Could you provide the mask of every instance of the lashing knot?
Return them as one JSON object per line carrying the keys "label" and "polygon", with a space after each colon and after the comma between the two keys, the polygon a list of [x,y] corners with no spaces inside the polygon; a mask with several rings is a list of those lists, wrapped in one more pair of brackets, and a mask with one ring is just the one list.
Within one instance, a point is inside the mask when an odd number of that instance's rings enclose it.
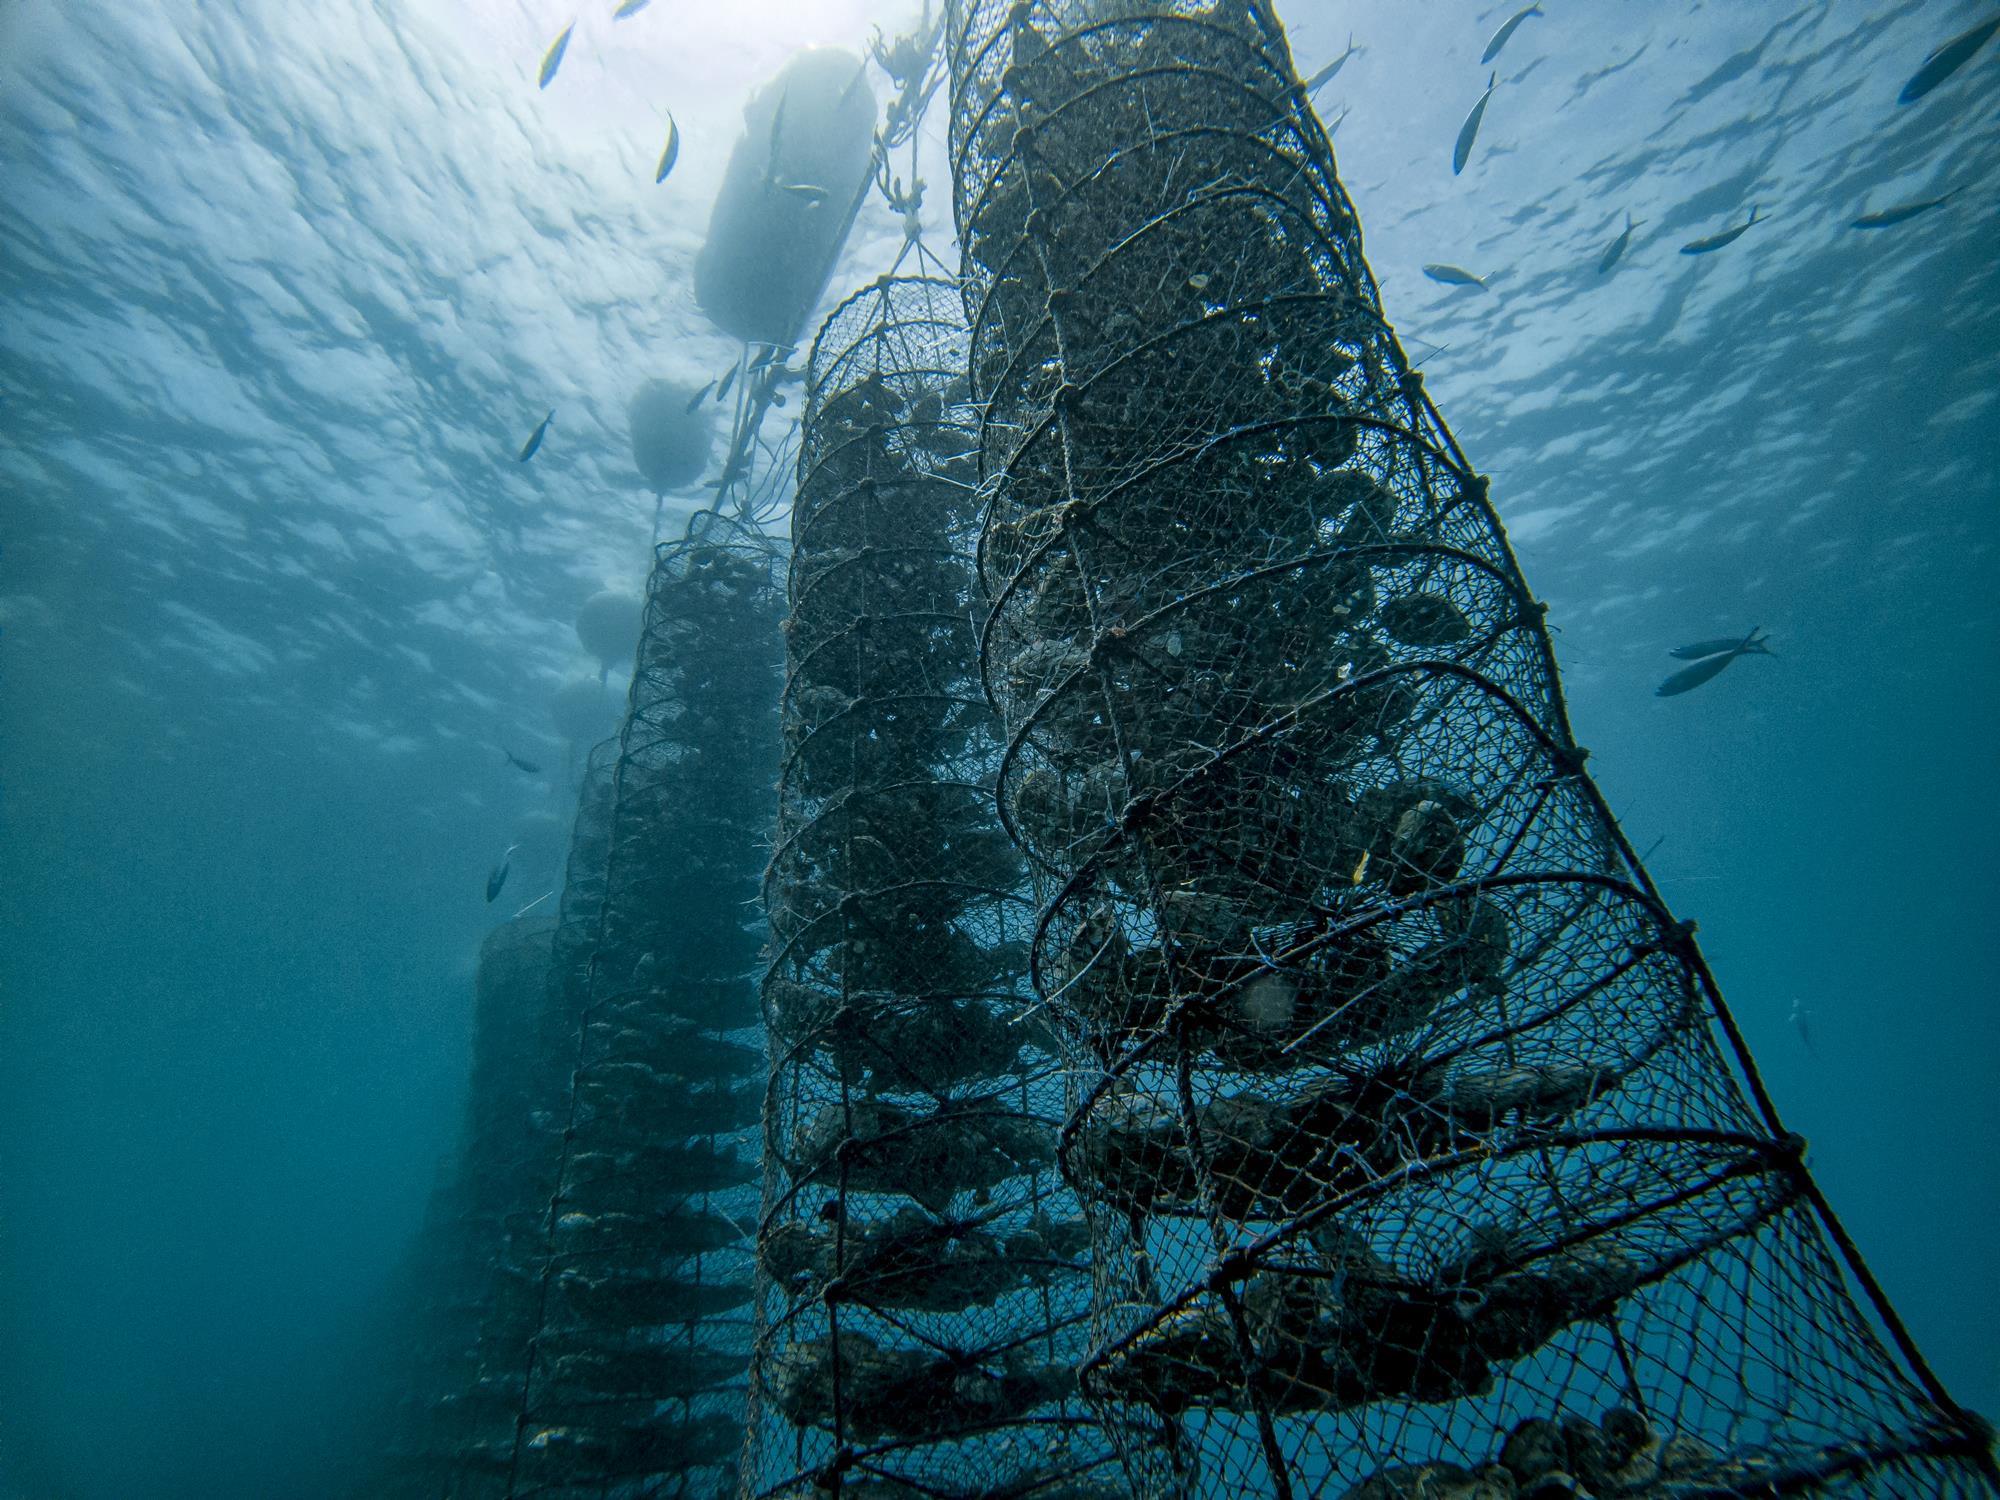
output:
{"label": "lashing knot", "polygon": [[841,1489],[841,1477],[857,1463],[857,1454],[851,1446],[843,1445],[813,1476],[814,1489],[835,1494]]}
{"label": "lashing knot", "polygon": [[1573,744],[1558,747],[1552,752],[1551,757],[1559,771],[1566,776],[1576,776],[1581,775],[1591,752],[1585,747]]}
{"label": "lashing knot", "polygon": [[1256,1270],[1255,1264],[1249,1256],[1240,1251],[1232,1251],[1220,1258],[1208,1276],[1206,1284],[1209,1291],[1220,1294],[1248,1279]]}

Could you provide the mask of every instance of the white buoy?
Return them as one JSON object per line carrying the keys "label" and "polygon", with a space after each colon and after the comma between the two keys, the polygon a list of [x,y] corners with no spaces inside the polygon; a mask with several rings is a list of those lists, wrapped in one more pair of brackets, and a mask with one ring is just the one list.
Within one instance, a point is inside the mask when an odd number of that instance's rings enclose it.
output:
{"label": "white buoy", "polygon": [[654,540],[658,539],[660,517],[666,493],[695,484],[707,466],[712,440],[711,408],[693,386],[657,379],[644,382],[632,398],[628,411],[633,462],[644,486],[655,495]]}
{"label": "white buoy", "polygon": [[629,669],[635,659],[644,603],[637,596],[612,590],[603,590],[591,596],[579,609],[575,622],[576,634],[585,651],[599,663],[599,683],[604,685],[613,666]]}

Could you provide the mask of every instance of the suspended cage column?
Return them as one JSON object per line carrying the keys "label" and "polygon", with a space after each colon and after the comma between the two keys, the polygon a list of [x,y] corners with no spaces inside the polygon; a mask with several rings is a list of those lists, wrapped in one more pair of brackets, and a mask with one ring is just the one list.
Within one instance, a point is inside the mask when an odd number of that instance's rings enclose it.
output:
{"label": "suspended cage column", "polygon": [[980,551],[983,680],[1006,725],[1000,804],[1034,874],[1033,983],[1075,1079],[1059,1160],[1089,1204],[1099,1281],[1083,1385],[1117,1433],[1135,1488],[1152,1495],[1991,1494],[1986,1431],[1945,1397],[1847,1244],[1761,1091],[1707,971],[1610,819],[1568,731],[1546,634],[1487,498],[1384,323],[1353,215],[1276,23],[1262,3],[962,3],[952,13],[952,144],[988,511]]}
{"label": "suspended cage column", "polygon": [[990,776],[999,745],[974,669],[970,545],[976,526],[961,303],[951,283],[885,280],[843,303],[820,333],[811,356],[791,577],[779,834],[766,885],[774,957],[763,992],[772,1056],[747,1494],[1098,1495],[1113,1455],[1075,1399],[1088,1305],[1081,1211],[1052,1171],[1062,1094],[1039,1026],[1020,1021],[1030,919],[1018,858],[994,816]]}
{"label": "suspended cage column", "polygon": [[732,1494],[739,1451],[755,1194],[756,1077],[763,1072],[752,974],[761,941],[754,905],[774,779],[780,642],[772,547],[757,533],[705,512],[682,541],[661,547],[651,577],[629,713],[618,738],[593,755],[593,779],[605,782],[602,833],[572,857],[557,951],[558,978],[573,997],[569,1090],[557,1101],[554,1188],[538,1216],[532,1335],[516,1379],[506,1495]]}
{"label": "suspended cage column", "polygon": [[497,1345],[518,1344],[526,1332],[518,1318],[511,1330],[500,1325],[519,1304],[498,1293],[495,1267],[507,1261],[510,1230],[545,1197],[548,1184],[529,1165],[547,1163],[547,1138],[535,1112],[549,1102],[562,1054],[561,1027],[551,1025],[547,1002],[553,916],[518,917],[491,930],[481,948],[475,983],[471,1068],[465,1117],[451,1162],[432,1198],[406,1270],[400,1310],[406,1393],[376,1470],[365,1481],[367,1495],[424,1499],[438,1494],[478,1495],[477,1476],[511,1436],[512,1413],[485,1401],[478,1383],[482,1361]]}
{"label": "suspended cage column", "polygon": [[478,1328],[473,1346],[450,1373],[435,1409],[450,1431],[437,1467],[404,1467],[384,1493],[420,1500],[443,1494],[466,1500],[497,1500],[508,1492],[524,1372],[540,1316],[540,1282],[547,1204],[556,1182],[561,1123],[578,1015],[575,913],[598,900],[610,798],[608,762],[601,745],[588,761],[572,832],[564,898],[558,914],[516,919],[490,934],[481,954],[470,1116],[461,1161],[472,1243],[467,1249],[468,1275],[458,1293]]}

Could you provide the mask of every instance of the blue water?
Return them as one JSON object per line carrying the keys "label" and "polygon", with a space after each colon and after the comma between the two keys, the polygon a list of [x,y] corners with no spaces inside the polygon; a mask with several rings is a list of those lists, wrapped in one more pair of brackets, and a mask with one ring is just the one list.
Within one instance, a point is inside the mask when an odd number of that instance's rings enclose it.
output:
{"label": "blue water", "polygon": [[[570,11],[522,4],[99,6],[14,0],[0,17],[0,1303],[0,1498],[319,1496],[365,1451],[376,1302],[452,1139],[467,1064],[472,960],[485,929],[556,883],[576,746],[613,727],[619,700],[570,627],[586,596],[640,586],[653,512],[627,451],[624,404],[643,378],[711,379],[736,352],[695,310],[687,276],[747,93],[805,43],[858,44],[908,17],[847,0],[653,7],[619,24],[593,4],[548,91],[533,74]],[[1694,919],[1773,1092],[1836,1206],[1957,1399],[2000,1415],[2000,1019],[1995,1018],[2000,524],[2000,45],[1915,106],[1894,99],[1927,50],[1992,9],[1968,0],[1754,4],[1554,1],[1509,41],[1472,161],[1454,178],[1450,143],[1487,78],[1478,53],[1512,4],[1285,3],[1301,71],[1364,45],[1320,95],[1387,300],[1447,419],[1493,486],[1532,585],[1550,602],[1579,738],[1672,902]],[[1673,644],[1763,624],[1775,647],[1684,698],[1655,699]],[[878,203],[864,212],[833,294],[886,268],[902,230]],[[927,245],[953,260],[938,110],[925,154]],[[1877,233],[1846,228],[1859,213],[1953,188],[1963,194],[1927,217]],[[1676,253],[1758,204],[1770,218],[1712,257]],[[653,186],[668,108],[684,133],[680,167]],[[1643,222],[1611,275],[1594,268],[1629,212]],[[1424,262],[1465,265],[1490,291],[1434,284]],[[485,906],[486,870],[519,840],[508,890]],[[532,465],[511,458],[551,405],[557,422]],[[501,742],[545,769],[510,769]]]}

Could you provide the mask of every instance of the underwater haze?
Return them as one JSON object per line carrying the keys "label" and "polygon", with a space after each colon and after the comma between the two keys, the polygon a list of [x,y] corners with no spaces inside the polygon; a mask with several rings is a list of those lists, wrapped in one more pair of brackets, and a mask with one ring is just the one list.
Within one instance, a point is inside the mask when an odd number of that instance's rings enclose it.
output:
{"label": "underwater haze", "polygon": [[[0,22],[0,1006],[0,1500],[346,1494],[373,1451],[390,1285],[453,1143],[464,1100],[480,939],[558,885],[584,750],[617,726],[630,652],[587,650],[574,625],[587,599],[642,589],[657,501],[632,462],[626,406],[645,380],[713,381],[741,350],[696,308],[691,271],[747,100],[795,51],[907,28],[915,8],[833,0],[654,1],[626,19],[529,3],[87,5],[13,0]],[[1279,0],[1302,77],[1360,46],[1317,93],[1392,321],[1492,494],[1550,623],[1589,764],[1679,915],[1691,918],[1768,1084],[1827,1194],[1955,1398],[2000,1416],[2000,1047],[1996,779],[2000,777],[2000,41],[1914,104],[1896,96],[1930,50],[1995,10],[1973,0],[1552,0],[1480,63],[1512,3]],[[1772,645],[1683,696],[1656,696],[1677,645],[1764,628]],[[857,221],[827,301],[889,268],[905,229],[879,200]],[[925,135],[925,244],[956,265],[937,119]],[[1461,172],[1452,146],[1492,72],[1495,85]],[[700,481],[666,496],[663,536],[707,498]],[[1882,229],[1853,220],[1949,193],[1948,202]],[[577,20],[556,76],[536,86],[550,42]],[[655,183],[671,110],[681,156]]]}

